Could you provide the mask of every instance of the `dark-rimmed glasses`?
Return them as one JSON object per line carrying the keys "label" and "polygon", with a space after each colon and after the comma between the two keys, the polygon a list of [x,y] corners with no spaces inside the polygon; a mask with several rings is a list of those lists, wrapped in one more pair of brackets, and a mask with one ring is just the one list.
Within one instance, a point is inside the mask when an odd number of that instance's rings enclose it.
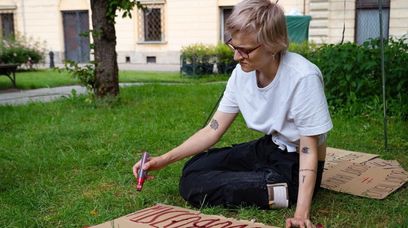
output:
{"label": "dark-rimmed glasses", "polygon": [[230,49],[235,52],[236,50],[244,59],[248,59],[249,58],[249,54],[251,53],[257,49],[261,46],[262,46],[261,44],[257,46],[254,48],[248,49],[244,48],[236,47],[231,43],[232,38],[231,38],[225,43]]}

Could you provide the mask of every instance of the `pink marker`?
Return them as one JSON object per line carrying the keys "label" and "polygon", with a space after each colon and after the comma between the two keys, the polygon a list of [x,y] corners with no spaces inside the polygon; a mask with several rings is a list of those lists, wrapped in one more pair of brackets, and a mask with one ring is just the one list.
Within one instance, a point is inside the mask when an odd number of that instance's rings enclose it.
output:
{"label": "pink marker", "polygon": [[141,191],[142,190],[143,184],[145,180],[147,177],[147,171],[143,169],[144,165],[148,160],[149,158],[149,154],[147,152],[143,152],[141,160],[140,168],[139,168],[137,180],[137,191]]}

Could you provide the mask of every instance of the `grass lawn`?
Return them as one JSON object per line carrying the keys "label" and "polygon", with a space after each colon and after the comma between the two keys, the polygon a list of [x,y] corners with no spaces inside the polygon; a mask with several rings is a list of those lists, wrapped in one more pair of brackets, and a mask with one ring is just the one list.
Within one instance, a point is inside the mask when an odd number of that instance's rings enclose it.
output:
{"label": "grass lawn", "polygon": [[[81,227],[106,221],[158,203],[189,207],[178,194],[178,180],[184,161],[176,162],[162,170],[153,172],[157,179],[146,183],[142,192],[137,192],[131,170],[132,165],[138,160],[142,151],[147,150],[154,155],[162,154],[180,143],[196,130],[200,128],[223,89],[224,84],[196,84],[164,85],[152,84],[122,89],[119,102],[111,106],[105,103],[93,104],[86,103],[82,97],[62,100],[44,104],[39,103],[22,106],[0,106],[0,212],[0,227]],[[322,190],[316,197],[312,213],[312,220],[323,224],[327,227],[397,227],[408,226],[408,189],[406,185],[382,201]],[[371,117],[346,117],[333,114],[334,128],[329,137],[329,146],[371,153],[380,154],[382,158],[398,160],[404,168],[408,171],[408,122],[390,118],[389,123],[389,152],[382,152],[382,119]],[[225,209],[217,207],[203,209],[202,213],[219,214],[244,219],[255,219],[260,222],[283,227],[285,217],[293,215],[295,208],[269,211],[264,211],[251,208]],[[217,146],[224,146],[239,142],[258,138],[260,134],[246,129],[243,119],[239,117]]]}
{"label": "grass lawn", "polygon": [[[54,70],[47,69],[45,70],[28,71],[16,72],[16,83],[18,89],[31,89],[52,87],[79,84],[78,80],[72,78],[66,71],[61,72]],[[221,81],[228,79],[228,77],[224,75],[215,75],[199,77],[181,77],[180,72],[157,72],[135,71],[119,71],[119,78],[120,82],[181,82],[179,83],[198,82]],[[12,88],[12,83],[7,77],[3,76],[0,79],[0,90],[5,89]]]}
{"label": "grass lawn", "polygon": [[[59,72],[55,70],[38,70],[34,71],[26,71],[16,72],[16,84],[18,89],[31,89],[53,87],[67,85],[71,85],[78,84],[78,82],[70,77],[68,73],[64,72]],[[12,84],[10,79],[4,76],[0,76],[0,89],[5,89],[12,88]]]}

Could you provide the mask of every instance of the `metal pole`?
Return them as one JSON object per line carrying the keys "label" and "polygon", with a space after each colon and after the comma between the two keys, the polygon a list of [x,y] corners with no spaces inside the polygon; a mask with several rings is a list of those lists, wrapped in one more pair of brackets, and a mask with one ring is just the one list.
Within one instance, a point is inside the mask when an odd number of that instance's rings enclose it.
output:
{"label": "metal pole", "polygon": [[383,112],[384,138],[384,148],[386,152],[388,147],[387,138],[387,116],[386,109],[387,111],[386,102],[386,87],[385,89],[386,82],[384,64],[384,45],[383,28],[383,24],[382,5],[382,0],[378,0],[379,8],[379,16],[380,30],[380,34],[381,62],[382,85],[383,103]]}

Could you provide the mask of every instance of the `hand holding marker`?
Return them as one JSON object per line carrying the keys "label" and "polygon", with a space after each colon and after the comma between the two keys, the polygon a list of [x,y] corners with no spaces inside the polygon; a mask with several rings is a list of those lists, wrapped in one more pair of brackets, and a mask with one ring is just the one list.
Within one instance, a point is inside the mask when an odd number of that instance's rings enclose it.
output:
{"label": "hand holding marker", "polygon": [[143,184],[147,177],[147,170],[144,170],[144,164],[148,161],[149,157],[149,154],[147,152],[143,152],[140,163],[140,167],[138,171],[137,182],[137,191],[141,191],[143,186]]}

